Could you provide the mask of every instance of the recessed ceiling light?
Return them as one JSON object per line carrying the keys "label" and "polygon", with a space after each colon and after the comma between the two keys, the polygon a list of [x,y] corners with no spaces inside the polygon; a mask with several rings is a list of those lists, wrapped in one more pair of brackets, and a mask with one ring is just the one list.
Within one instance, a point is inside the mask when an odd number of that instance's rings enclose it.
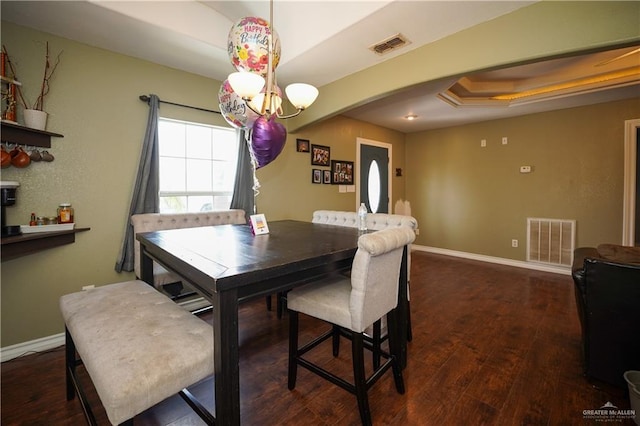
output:
{"label": "recessed ceiling light", "polygon": [[410,121],[415,120],[418,116],[414,114],[410,114],[403,117],[405,118],[405,119]]}

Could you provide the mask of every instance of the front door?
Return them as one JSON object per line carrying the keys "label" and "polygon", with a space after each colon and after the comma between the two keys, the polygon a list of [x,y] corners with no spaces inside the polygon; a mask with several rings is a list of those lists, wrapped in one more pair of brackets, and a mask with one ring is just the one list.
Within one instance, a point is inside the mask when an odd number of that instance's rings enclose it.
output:
{"label": "front door", "polygon": [[365,203],[368,211],[374,213],[389,213],[390,196],[389,187],[390,145],[373,141],[359,139],[359,152],[360,156],[359,165],[359,198],[361,203]]}

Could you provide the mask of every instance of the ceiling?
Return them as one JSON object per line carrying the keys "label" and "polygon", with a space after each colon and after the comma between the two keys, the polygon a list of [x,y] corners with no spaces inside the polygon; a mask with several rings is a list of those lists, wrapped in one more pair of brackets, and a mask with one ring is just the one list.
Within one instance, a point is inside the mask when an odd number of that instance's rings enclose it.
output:
{"label": "ceiling", "polygon": [[[319,87],[465,29],[535,3],[531,1],[474,1],[358,0],[342,1],[274,0],[273,23],[282,44],[281,60],[276,71],[281,88],[292,82],[306,82]],[[626,54],[635,50],[637,46],[619,50],[542,62],[435,81],[358,107],[342,114],[351,117],[408,133],[418,131],[640,96],[640,53]],[[227,53],[227,39],[230,27],[243,16],[256,16],[269,19],[269,1],[206,1],[78,1],[4,1],[0,2],[2,19],[87,44],[222,81],[234,70]],[[541,88],[553,83],[571,81],[621,70],[632,70],[630,74],[612,77],[599,82],[586,82],[579,86],[513,100],[494,99],[497,95]],[[404,47],[383,55],[372,52],[370,47],[398,33],[409,40]],[[412,122],[403,117],[411,114],[418,116]]]}

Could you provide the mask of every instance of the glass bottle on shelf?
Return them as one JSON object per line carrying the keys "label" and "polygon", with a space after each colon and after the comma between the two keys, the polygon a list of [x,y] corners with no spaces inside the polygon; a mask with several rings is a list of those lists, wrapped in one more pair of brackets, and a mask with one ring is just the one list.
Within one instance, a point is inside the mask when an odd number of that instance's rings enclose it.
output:
{"label": "glass bottle on shelf", "polygon": [[70,203],[61,203],[59,206],[57,211],[58,215],[58,224],[73,223],[74,221],[74,210]]}

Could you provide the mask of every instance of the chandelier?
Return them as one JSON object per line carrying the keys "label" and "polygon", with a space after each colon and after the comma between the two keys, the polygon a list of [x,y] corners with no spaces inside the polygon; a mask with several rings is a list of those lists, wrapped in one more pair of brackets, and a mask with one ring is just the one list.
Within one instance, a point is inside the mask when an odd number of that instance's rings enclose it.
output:
{"label": "chandelier", "polygon": [[235,93],[244,100],[248,108],[255,113],[269,120],[273,117],[284,119],[295,117],[312,104],[318,96],[318,89],[310,84],[300,83],[294,83],[287,86],[285,92],[289,101],[296,109],[292,114],[284,115],[282,107],[282,94],[278,87],[275,72],[277,62],[274,57],[275,48],[273,22],[273,0],[270,0],[270,13],[267,36],[267,65],[266,78],[258,73],[250,72],[243,70],[228,75],[228,82]]}

